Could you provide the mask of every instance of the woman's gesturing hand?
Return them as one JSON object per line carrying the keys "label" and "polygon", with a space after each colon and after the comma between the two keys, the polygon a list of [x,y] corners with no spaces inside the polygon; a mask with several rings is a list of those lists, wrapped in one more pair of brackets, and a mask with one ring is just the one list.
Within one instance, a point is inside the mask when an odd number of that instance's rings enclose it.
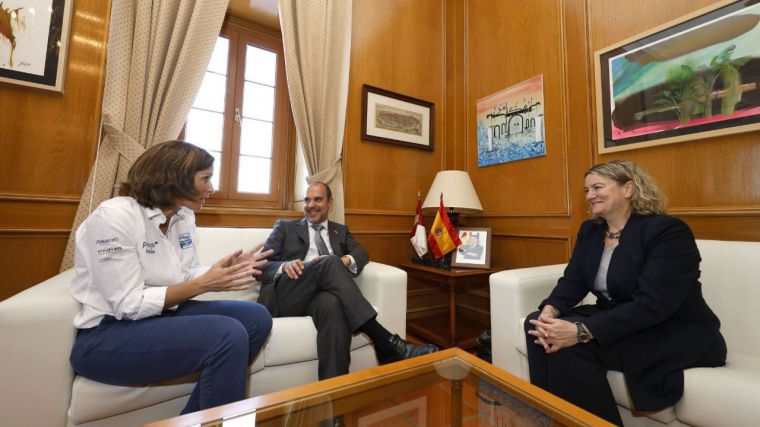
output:
{"label": "woman's gesturing hand", "polygon": [[240,254],[236,257],[232,258],[230,261],[231,264],[237,264],[241,262],[249,262],[254,270],[253,276],[258,276],[262,274],[260,267],[264,266],[267,262],[266,258],[273,254],[273,250],[271,249],[263,252],[259,252],[265,243],[261,242],[253,247],[250,251],[243,252],[239,250]]}
{"label": "woman's gesturing hand", "polygon": [[198,278],[204,293],[205,292],[230,291],[243,290],[247,289],[254,281],[254,275],[256,271],[253,266],[254,262],[243,259],[243,251],[239,250],[214,263],[208,271]]}
{"label": "woman's gesturing hand", "polygon": [[577,336],[577,328],[574,323],[559,319],[546,315],[542,312],[537,320],[530,320],[530,323],[536,328],[527,332],[536,338],[535,343],[543,346],[547,353],[554,353],[563,348],[569,347],[578,343]]}

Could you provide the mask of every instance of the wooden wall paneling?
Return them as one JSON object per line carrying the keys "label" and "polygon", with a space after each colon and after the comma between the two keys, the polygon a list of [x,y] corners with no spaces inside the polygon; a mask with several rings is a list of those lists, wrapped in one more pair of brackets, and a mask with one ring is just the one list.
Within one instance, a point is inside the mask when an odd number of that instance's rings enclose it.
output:
{"label": "wooden wall paneling", "polygon": [[568,261],[571,251],[571,245],[570,238],[563,236],[548,236],[512,235],[498,233],[494,233],[492,237],[492,250],[491,265],[493,269],[502,270],[563,263]]}
{"label": "wooden wall paneling", "polygon": [[0,194],[0,268],[3,273],[3,280],[0,286],[0,299],[4,299],[57,273],[76,209],[94,157],[98,133],[104,80],[107,36],[111,1],[79,1],[74,4],[63,94],[4,83],[0,83]]}
{"label": "wooden wall paneling", "polygon": [[67,196],[79,197],[86,181],[94,154],[99,126],[104,77],[110,1],[81,1],[74,4],[65,79],[64,94],[5,83],[0,83],[0,154],[0,194],[19,194]]}
{"label": "wooden wall paneling", "polygon": [[33,285],[53,276],[58,273],[61,259],[69,234],[69,230],[58,230],[20,231],[0,230],[0,270],[4,276],[0,286],[0,301],[5,299]]}
{"label": "wooden wall paneling", "polygon": [[465,23],[465,2],[458,0],[446,0],[445,5],[446,10],[445,53],[446,70],[445,87],[446,94],[445,103],[445,123],[444,128],[445,136],[444,169],[467,170],[467,158],[468,154],[466,116],[467,107],[466,96],[466,89],[467,79],[465,73],[465,63],[467,44],[466,40],[467,34]]}
{"label": "wooden wall paneling", "polygon": [[[445,74],[446,70],[445,49],[445,4],[443,0],[422,0],[416,1],[394,0],[379,2],[368,0],[358,0],[353,3],[352,43],[350,77],[344,146],[344,180],[346,209],[414,212],[418,191],[425,195],[437,171],[442,168],[443,154],[446,150],[445,127]],[[433,152],[377,142],[361,140],[361,92],[364,83],[435,103],[435,148]]]}
{"label": "wooden wall paneling", "polygon": [[79,198],[69,197],[40,197],[0,195],[0,230],[29,230],[52,229],[69,230],[79,202]]}
{"label": "wooden wall paneling", "polygon": [[[467,40],[466,50],[467,104],[467,165],[486,214],[534,215],[539,214],[569,216],[567,172],[567,79],[564,61],[562,12],[559,1],[525,2],[509,1],[505,2],[467,2],[466,18]],[[539,74],[543,75],[547,156],[479,168],[477,167],[476,104],[478,99],[526,80]]]}

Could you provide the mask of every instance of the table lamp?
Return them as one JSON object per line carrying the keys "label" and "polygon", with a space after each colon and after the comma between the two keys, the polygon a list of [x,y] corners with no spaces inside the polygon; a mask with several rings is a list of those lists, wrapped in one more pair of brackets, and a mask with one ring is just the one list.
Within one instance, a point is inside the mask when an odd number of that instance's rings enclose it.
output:
{"label": "table lamp", "polygon": [[468,173],[466,171],[454,170],[446,170],[438,172],[424,201],[422,208],[428,210],[437,210],[439,207],[441,194],[443,194],[443,202],[448,211],[452,224],[457,226],[457,213],[473,213],[482,212],[483,209]]}

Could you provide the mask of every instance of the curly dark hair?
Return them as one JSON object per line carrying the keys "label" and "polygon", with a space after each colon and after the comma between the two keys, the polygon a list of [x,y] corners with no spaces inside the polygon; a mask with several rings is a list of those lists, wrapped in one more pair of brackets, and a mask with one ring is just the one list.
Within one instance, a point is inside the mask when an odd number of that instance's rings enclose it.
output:
{"label": "curly dark hair", "polygon": [[164,209],[173,207],[178,200],[198,198],[198,191],[195,185],[195,173],[213,166],[214,157],[205,150],[187,142],[174,140],[158,144],[146,150],[135,162],[129,170],[126,182],[122,182],[119,191],[119,196],[129,196],[135,198],[139,204],[147,207]]}

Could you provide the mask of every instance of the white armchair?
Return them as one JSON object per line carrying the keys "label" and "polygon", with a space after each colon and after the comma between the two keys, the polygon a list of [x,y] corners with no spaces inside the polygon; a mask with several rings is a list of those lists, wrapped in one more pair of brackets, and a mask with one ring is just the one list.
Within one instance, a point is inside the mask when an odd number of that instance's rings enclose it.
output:
{"label": "white armchair", "polygon": [[[620,372],[609,371],[608,376],[623,421],[626,426],[754,426],[758,424],[760,403],[760,335],[757,331],[756,313],[760,304],[760,242],[739,242],[696,240],[702,259],[700,266],[704,297],[721,321],[721,331],[728,345],[727,363],[724,367],[689,369],[685,371],[685,384],[683,397],[675,406],[644,416],[635,416],[630,412],[631,404],[627,394],[625,380]],[[529,375],[523,326],[524,318],[531,312],[536,310],[539,303],[547,297],[563,273],[566,264],[503,271],[492,274],[490,278],[493,364],[529,381]],[[583,303],[593,303],[595,299],[592,294]]]}

